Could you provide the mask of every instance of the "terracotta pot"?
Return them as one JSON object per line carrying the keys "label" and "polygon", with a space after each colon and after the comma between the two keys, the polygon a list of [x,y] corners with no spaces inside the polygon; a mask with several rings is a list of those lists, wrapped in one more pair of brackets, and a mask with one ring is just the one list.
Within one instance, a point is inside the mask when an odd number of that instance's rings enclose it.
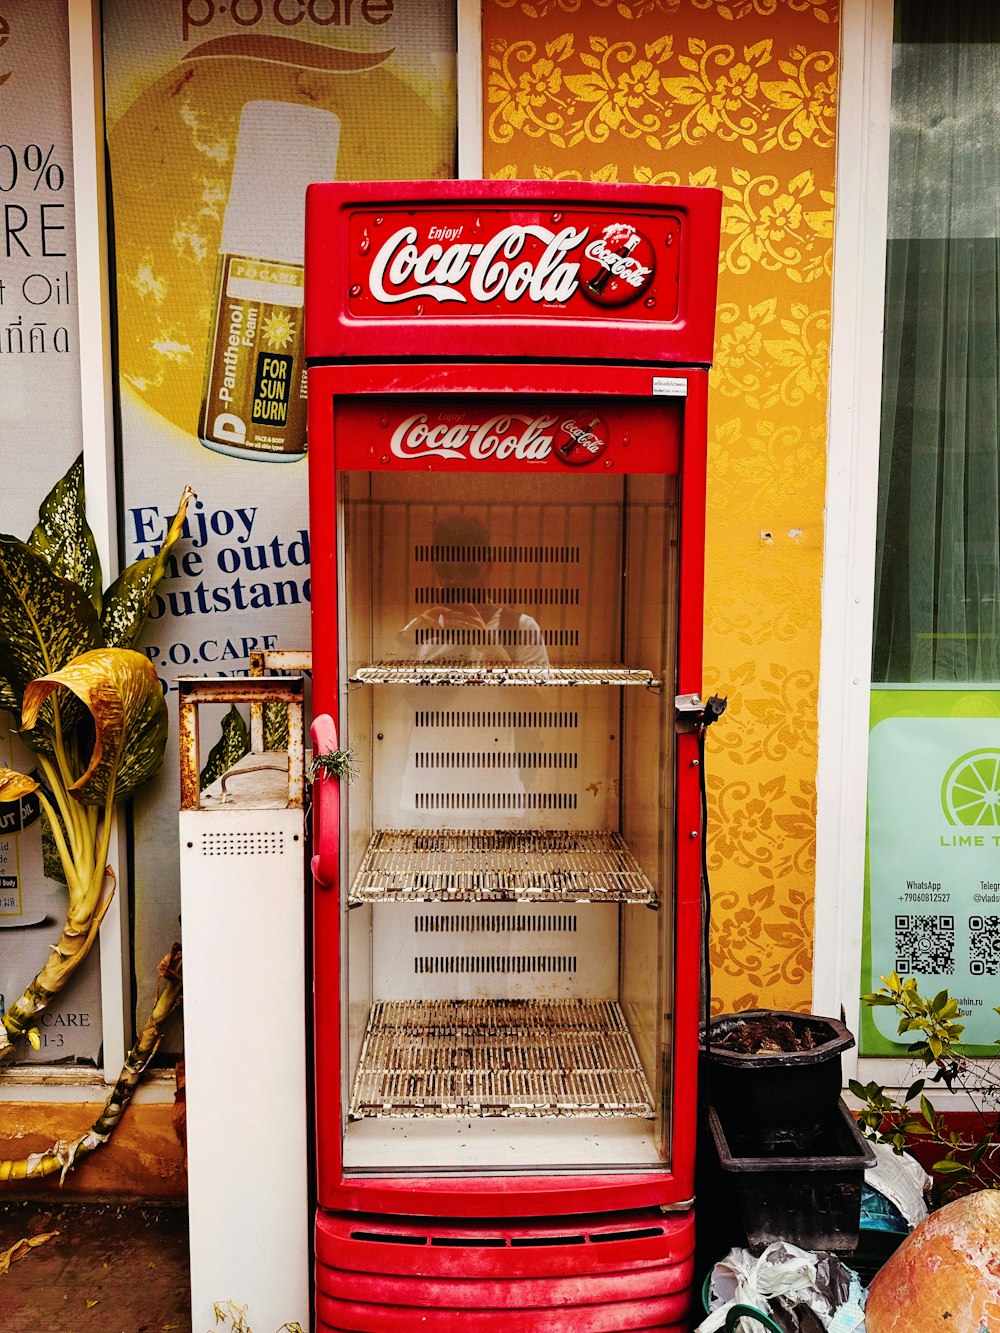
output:
{"label": "terracotta pot", "polygon": [[924,1220],[897,1249],[874,1278],[865,1308],[867,1333],[946,1333],[979,1333],[1000,1328],[1000,1191],[980,1191],[952,1202]]}

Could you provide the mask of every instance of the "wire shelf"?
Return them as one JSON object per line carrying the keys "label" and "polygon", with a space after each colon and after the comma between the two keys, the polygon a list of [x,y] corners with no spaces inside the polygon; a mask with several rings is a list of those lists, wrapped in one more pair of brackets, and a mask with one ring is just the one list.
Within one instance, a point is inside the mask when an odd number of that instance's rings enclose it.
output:
{"label": "wire shelf", "polygon": [[618,665],[600,666],[530,666],[507,662],[485,662],[451,661],[441,658],[430,661],[383,661],[360,667],[350,678],[350,683],[443,686],[566,686],[587,685],[656,687],[661,683],[650,670],[632,670]]}
{"label": "wire shelf", "polygon": [[371,840],[349,894],[348,903],[527,901],[534,902],[623,902],[657,906],[655,890],[619,833],[602,831],[487,831],[402,829],[377,831]]}
{"label": "wire shelf", "polygon": [[373,1006],[361,1053],[351,1101],[350,1117],[463,1117],[605,1116],[653,1118],[654,1112],[649,1087],[619,1005],[611,1001],[573,1000],[377,1001]]}

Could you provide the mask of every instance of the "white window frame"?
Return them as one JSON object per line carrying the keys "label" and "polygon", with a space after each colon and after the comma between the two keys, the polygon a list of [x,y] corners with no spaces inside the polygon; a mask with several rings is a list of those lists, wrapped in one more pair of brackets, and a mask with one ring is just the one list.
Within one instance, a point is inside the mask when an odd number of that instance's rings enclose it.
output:
{"label": "white window frame", "polygon": [[[118,571],[111,326],[111,303],[106,209],[101,16],[98,0],[69,0],[69,35],[80,361],[82,434],[88,517],[95,537],[106,585],[113,581]],[[132,1040],[131,977],[128,904],[130,888],[124,868],[124,839],[121,815],[115,814],[108,859],[117,881],[114,897],[99,932],[104,1080],[112,1084],[117,1078]]]}
{"label": "white window frame", "polygon": [[[831,355],[819,704],[819,757],[817,775],[817,863],[814,936],[813,1011],[843,1016],[852,1033],[860,1034],[868,768],[886,260],[894,0],[843,0],[842,16]],[[844,1076],[897,1089],[908,1086],[918,1072],[909,1056],[860,1058],[856,1048],[844,1056]],[[967,1093],[934,1092],[935,1103],[955,1112],[973,1108]]]}
{"label": "white window frame", "polygon": [[[87,511],[101,561],[105,583],[111,582],[118,572],[110,296],[105,193],[105,164],[100,0],[67,0],[68,18],[79,357],[81,392],[81,433],[86,481]],[[25,1065],[14,1068],[0,1083],[0,1101],[78,1101],[81,1089],[115,1083],[132,1040],[129,887],[125,870],[123,820],[115,813],[107,859],[116,879],[115,895],[100,927],[99,958],[102,1023],[102,1068],[96,1071],[80,1066]],[[143,1090],[142,1100],[170,1099],[173,1089],[154,1083]]]}
{"label": "white window frame", "polygon": [[[886,252],[893,23],[893,0],[843,0],[842,12],[826,502],[819,700],[819,753],[817,773],[817,865],[815,898],[813,1011],[843,1016],[852,1032],[859,1032],[870,702]],[[845,1075],[891,1084],[907,1075],[908,1060],[858,1060],[856,1049],[845,1062]]]}
{"label": "white window frame", "polygon": [[457,0],[457,70],[458,136],[457,171],[459,179],[481,179],[483,163],[483,117],[482,0]]}

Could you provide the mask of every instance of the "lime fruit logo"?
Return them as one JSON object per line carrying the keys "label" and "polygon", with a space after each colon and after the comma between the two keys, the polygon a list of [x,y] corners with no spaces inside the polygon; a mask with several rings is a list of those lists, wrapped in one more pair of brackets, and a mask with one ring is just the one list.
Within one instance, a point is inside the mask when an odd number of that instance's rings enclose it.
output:
{"label": "lime fruit logo", "polygon": [[952,825],[1000,827],[1000,750],[993,748],[973,750],[960,757],[952,764],[944,778],[941,796],[944,813]]}

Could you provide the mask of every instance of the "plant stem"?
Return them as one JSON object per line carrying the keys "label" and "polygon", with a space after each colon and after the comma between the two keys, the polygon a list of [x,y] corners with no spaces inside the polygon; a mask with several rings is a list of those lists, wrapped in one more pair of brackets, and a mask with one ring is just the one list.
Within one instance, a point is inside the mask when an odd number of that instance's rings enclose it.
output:
{"label": "plant stem", "polygon": [[38,1017],[88,955],[114,894],[114,880],[112,874],[110,890],[98,904],[90,916],[75,921],[72,912],[68,915],[59,939],[51,949],[43,967],[18,998],[9,1006],[0,1023],[0,1064],[9,1062],[15,1054],[15,1043],[27,1035]]}
{"label": "plant stem", "polygon": [[39,801],[47,817],[67,881],[71,902],[74,894],[78,895],[84,890],[80,881],[76,863],[69,848],[66,843],[63,826],[55,810],[43,792],[39,790],[38,795]]}
{"label": "plant stem", "polygon": [[[86,894],[95,868],[95,825],[88,810],[77,802],[62,785],[54,768],[50,763],[45,771],[63,819],[72,868],[64,861],[63,866],[68,885],[74,882],[71,876],[75,877],[79,896]],[[79,906],[71,894],[71,909]]]}
{"label": "plant stem", "polygon": [[104,874],[110,842],[114,800],[114,784],[112,781],[109,786],[103,809],[103,821],[100,825],[100,840],[95,854],[94,869],[87,891],[87,900],[91,913],[97,905],[104,879]]}
{"label": "plant stem", "polygon": [[32,1154],[23,1159],[0,1161],[0,1182],[18,1181],[49,1176],[59,1172],[61,1181],[78,1160],[103,1146],[110,1138],[128,1106],[140,1079],[161,1040],[163,1027],[180,1002],[182,991],[182,962],[180,945],[175,945],[159,966],[161,981],[157,989],[152,1010],[125,1061],[121,1073],[98,1118],[87,1132],[71,1140],[59,1140],[46,1152]]}

